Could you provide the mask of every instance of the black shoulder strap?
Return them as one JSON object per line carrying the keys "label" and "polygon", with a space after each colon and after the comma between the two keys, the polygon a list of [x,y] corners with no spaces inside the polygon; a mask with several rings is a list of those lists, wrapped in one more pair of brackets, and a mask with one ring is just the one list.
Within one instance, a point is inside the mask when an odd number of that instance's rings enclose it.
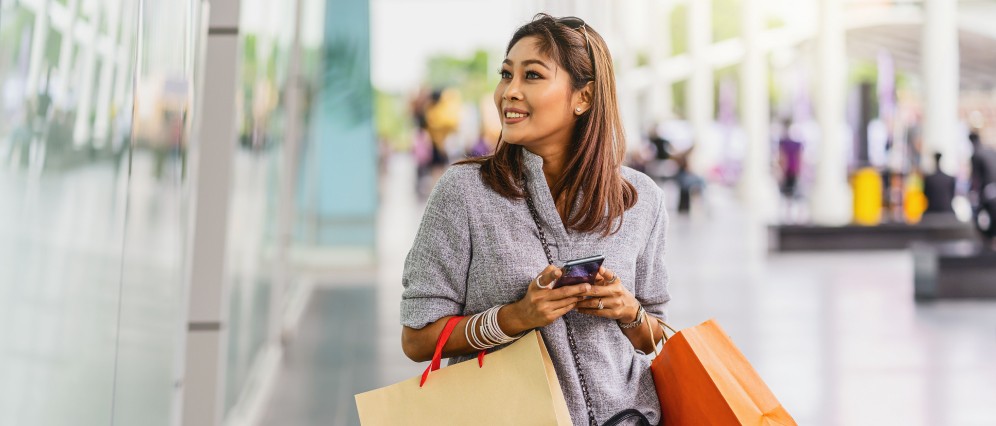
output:
{"label": "black shoulder strap", "polygon": [[616,426],[629,419],[637,417],[639,426],[651,426],[649,420],[639,411],[635,409],[626,409],[616,414],[605,422],[603,426]]}

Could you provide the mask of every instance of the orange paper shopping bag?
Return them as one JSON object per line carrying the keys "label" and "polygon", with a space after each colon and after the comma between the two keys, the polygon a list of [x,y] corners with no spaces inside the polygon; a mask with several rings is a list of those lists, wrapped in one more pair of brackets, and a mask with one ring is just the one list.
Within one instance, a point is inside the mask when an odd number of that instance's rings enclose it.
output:
{"label": "orange paper shopping bag", "polygon": [[663,413],[664,424],[668,426],[744,425],[749,426],[776,425],[797,425],[793,419],[778,401],[742,353],[714,320],[709,320],[697,326],[684,329],[665,341],[663,347],[652,363],[651,368]]}

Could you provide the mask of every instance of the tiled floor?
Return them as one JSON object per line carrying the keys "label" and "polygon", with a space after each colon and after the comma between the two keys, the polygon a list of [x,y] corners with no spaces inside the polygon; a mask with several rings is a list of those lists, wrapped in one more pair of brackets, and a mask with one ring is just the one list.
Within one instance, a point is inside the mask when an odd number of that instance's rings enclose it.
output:
{"label": "tiled floor", "polygon": [[[781,254],[767,253],[762,226],[742,213],[731,195],[713,187],[706,202],[708,210],[689,217],[672,215],[668,245],[672,296],[670,319],[674,326],[688,326],[716,317],[801,425],[996,425],[996,301],[914,303],[912,295],[912,259],[907,251]],[[297,339],[293,342],[265,424],[298,425],[358,425],[352,394],[418,375],[425,366],[408,361],[401,352],[398,304],[402,264],[418,224],[421,206],[409,190],[410,163],[403,158],[394,158],[385,184],[380,229],[380,262],[376,282],[318,289]]]}

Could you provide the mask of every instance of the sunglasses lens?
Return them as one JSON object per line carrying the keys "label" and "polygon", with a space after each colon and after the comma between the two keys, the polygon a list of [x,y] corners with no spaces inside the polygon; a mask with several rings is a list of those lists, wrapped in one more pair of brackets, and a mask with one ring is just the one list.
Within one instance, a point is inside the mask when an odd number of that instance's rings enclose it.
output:
{"label": "sunglasses lens", "polygon": [[577,29],[584,26],[584,21],[579,18],[571,17],[562,18],[559,22],[563,24],[573,28],[573,29]]}

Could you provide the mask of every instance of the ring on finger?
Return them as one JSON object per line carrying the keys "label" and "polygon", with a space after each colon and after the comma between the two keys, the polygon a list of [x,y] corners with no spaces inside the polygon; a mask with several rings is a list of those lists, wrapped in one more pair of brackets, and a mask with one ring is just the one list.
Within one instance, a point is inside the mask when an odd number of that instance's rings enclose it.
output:
{"label": "ring on finger", "polygon": [[553,286],[554,282],[552,282],[545,286],[540,284],[540,278],[541,278],[543,274],[541,273],[535,277],[534,280],[536,286],[542,289],[549,289]]}
{"label": "ring on finger", "polygon": [[597,308],[598,310],[602,310],[604,308],[603,301],[600,297],[598,300],[598,304]]}

